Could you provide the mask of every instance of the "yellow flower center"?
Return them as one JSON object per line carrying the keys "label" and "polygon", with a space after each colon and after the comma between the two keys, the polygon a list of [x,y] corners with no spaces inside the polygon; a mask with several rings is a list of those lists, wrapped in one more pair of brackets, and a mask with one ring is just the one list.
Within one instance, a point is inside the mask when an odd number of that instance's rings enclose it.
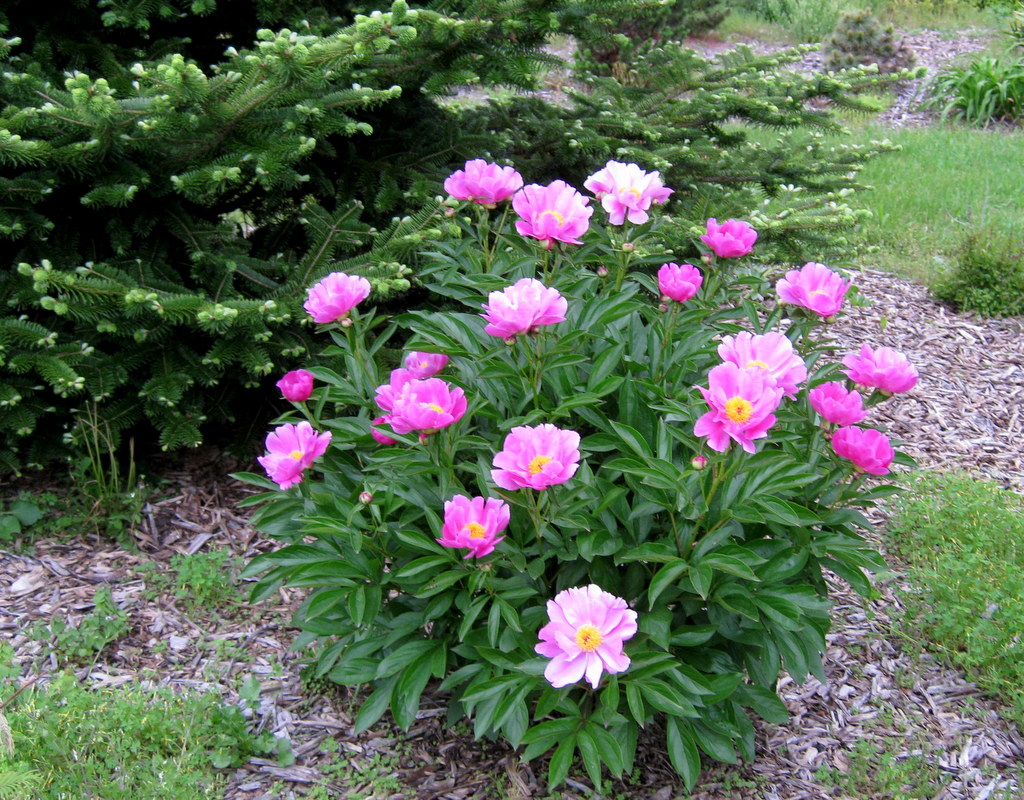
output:
{"label": "yellow flower center", "polygon": [[760,367],[763,370],[767,370],[768,366],[765,362],[756,359],[748,362],[746,366],[747,368],[754,366]]}
{"label": "yellow flower center", "polygon": [[826,290],[822,290],[818,289],[820,290],[812,290],[809,294],[810,297],[813,297],[817,295],[826,294]]}
{"label": "yellow flower center", "polygon": [[753,407],[750,401],[738,396],[730,398],[726,403],[725,408],[726,415],[733,423],[744,423],[748,421],[752,415]]}
{"label": "yellow flower center", "polygon": [[294,450],[289,453],[289,457],[297,461],[299,461],[302,459],[303,455],[302,451],[298,450]]}
{"label": "yellow flower center", "polygon": [[552,458],[542,455],[533,458],[529,463],[528,468],[531,475],[536,475],[542,472],[544,465],[552,461]]}
{"label": "yellow flower center", "polygon": [[420,365],[423,368],[427,368],[429,365],[430,364],[426,361],[422,361],[421,360]]}
{"label": "yellow flower center", "polygon": [[438,413],[444,413],[444,409],[438,405],[434,403],[430,403],[426,405],[432,410]]}
{"label": "yellow flower center", "polygon": [[544,217],[550,215],[555,219],[557,225],[560,227],[564,224],[564,218],[561,214],[556,211],[552,210],[546,210],[538,217],[538,222],[543,221]]}
{"label": "yellow flower center", "polygon": [[577,631],[575,637],[575,641],[578,647],[585,652],[592,652],[600,646],[603,640],[601,633],[594,625],[588,624],[583,624]]}
{"label": "yellow flower center", "polygon": [[639,199],[642,193],[638,189],[630,187],[631,188],[625,188],[620,190],[620,196],[627,194],[632,194],[635,199]]}
{"label": "yellow flower center", "polygon": [[464,530],[468,531],[470,538],[477,539],[481,539],[485,537],[486,531],[484,527],[478,523],[474,522],[464,525]]}

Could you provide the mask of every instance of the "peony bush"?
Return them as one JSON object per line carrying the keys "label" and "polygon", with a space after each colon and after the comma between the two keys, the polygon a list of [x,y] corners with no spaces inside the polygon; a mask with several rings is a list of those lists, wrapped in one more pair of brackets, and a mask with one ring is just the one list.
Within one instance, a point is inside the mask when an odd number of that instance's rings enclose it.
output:
{"label": "peony bush", "polygon": [[563,182],[527,185],[515,170],[474,159],[448,180],[449,230],[421,278],[433,305],[392,316],[378,314],[359,283],[340,273],[313,286],[305,307],[328,339],[311,391],[295,391],[295,409],[267,439],[266,474],[238,476],[267,490],[252,497],[255,524],[282,544],[248,565],[257,601],[284,585],[309,589],[295,620],[317,676],[367,690],[354,727],[363,731],[389,711],[403,729],[413,724],[426,688],[447,701],[450,720],[469,717],[477,737],[502,738],[529,760],[548,754],[548,784],[558,785],[578,760],[594,784],[632,770],[638,740],[658,741],[688,787],[698,779],[701,753],[724,762],[754,758],[753,715],[781,724],[788,715],[774,688],[780,672],[824,679],[821,660],[829,627],[828,572],[867,595],[870,572],[885,565],[861,535],[869,526],[862,510],[895,489],[876,481],[895,461],[910,462],[870,420],[872,406],[912,387],[917,375],[905,358],[882,346],[835,360],[827,331],[852,283],[816,262],[773,280],[756,258],[756,231],[743,220],[711,221],[692,234],[705,254],[699,265],[677,265],[659,243],[659,215],[671,212],[671,189],[635,164],[610,163],[584,183],[592,198]]}

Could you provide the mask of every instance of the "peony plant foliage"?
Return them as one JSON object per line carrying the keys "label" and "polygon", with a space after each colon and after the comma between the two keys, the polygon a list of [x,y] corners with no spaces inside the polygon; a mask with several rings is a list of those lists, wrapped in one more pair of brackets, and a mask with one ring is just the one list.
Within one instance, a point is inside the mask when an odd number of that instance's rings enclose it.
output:
{"label": "peony plant foliage", "polygon": [[657,740],[688,787],[698,779],[702,754],[726,762],[755,757],[753,716],[784,723],[788,712],[775,691],[780,672],[825,680],[821,660],[829,624],[828,582],[840,578],[864,595],[884,561],[862,536],[870,526],[862,511],[895,489],[877,481],[895,462],[910,463],[872,418],[871,407],[911,388],[917,371],[882,343],[836,361],[827,330],[837,316],[856,312],[843,303],[851,282],[821,263],[781,272],[756,262],[756,230],[738,219],[692,231],[699,268],[663,248],[658,229],[671,209],[671,190],[638,165],[611,162],[584,183],[592,198],[563,181],[525,185],[516,171],[475,160],[448,180],[449,229],[419,279],[431,298],[423,306],[384,316],[362,283],[336,272],[313,287],[306,308],[328,338],[322,361],[308,365],[313,387],[268,437],[263,475],[240,476],[265,490],[250,498],[256,525],[282,545],[249,563],[256,601],[287,585],[309,592],[295,618],[315,675],[366,690],[354,727],[364,731],[388,712],[403,729],[413,724],[425,692],[448,703],[449,719],[470,718],[477,737],[502,738],[526,760],[546,757],[549,785],[558,786],[578,762],[599,791],[605,776],[631,772],[640,735]]}

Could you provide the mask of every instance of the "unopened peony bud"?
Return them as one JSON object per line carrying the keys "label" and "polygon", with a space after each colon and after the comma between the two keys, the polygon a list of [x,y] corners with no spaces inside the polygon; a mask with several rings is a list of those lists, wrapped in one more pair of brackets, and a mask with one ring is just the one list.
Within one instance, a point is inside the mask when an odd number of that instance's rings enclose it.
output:
{"label": "unopened peony bud", "polygon": [[359,499],[358,497],[360,503],[366,505],[370,504],[373,500],[372,494],[366,491],[364,491],[359,494]]}
{"label": "unopened peony bud", "polygon": [[621,249],[625,252],[631,252],[635,251],[635,244],[628,242],[624,242]]}
{"label": "unopened peony bud", "polygon": [[709,254],[704,254],[702,257],[702,262],[706,265],[711,265],[712,261],[712,256]]}
{"label": "unopened peony bud", "polygon": [[668,311],[668,305],[664,302],[659,305],[659,311],[664,313]]}
{"label": "unopened peony bud", "polygon": [[508,346],[513,346],[516,341],[516,336],[510,336],[503,339],[504,343]]}
{"label": "unopened peony bud", "polygon": [[703,470],[707,466],[708,460],[706,457],[698,455],[692,458],[691,465],[695,470],[699,471]]}
{"label": "unopened peony bud", "polygon": [[601,266],[597,268],[596,273],[598,277],[606,277],[608,274],[608,270],[605,266]]}
{"label": "unopened peony bud", "polygon": [[350,318],[346,317],[341,319],[339,323],[342,327],[347,328],[351,327],[353,325],[353,321]]}
{"label": "unopened peony bud", "polygon": [[453,208],[445,208],[443,214],[447,217],[452,217],[456,215],[457,211]]}

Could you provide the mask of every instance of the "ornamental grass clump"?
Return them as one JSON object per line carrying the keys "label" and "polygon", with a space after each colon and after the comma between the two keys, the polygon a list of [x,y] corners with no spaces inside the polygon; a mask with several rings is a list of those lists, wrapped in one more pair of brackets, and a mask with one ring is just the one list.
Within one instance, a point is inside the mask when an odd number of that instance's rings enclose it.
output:
{"label": "ornamental grass clump", "polygon": [[[413,724],[425,690],[449,705],[449,719],[470,718],[477,737],[503,738],[528,761],[548,754],[548,785],[561,784],[578,758],[593,783],[632,771],[640,729],[652,730],[688,787],[699,777],[701,753],[725,762],[754,758],[752,714],[782,724],[788,714],[774,687],[783,668],[799,682],[812,674],[825,681],[821,660],[830,623],[826,570],[869,594],[869,573],[885,564],[861,536],[870,525],[861,510],[895,490],[868,477],[908,461],[870,421],[870,408],[900,390],[850,354],[845,376],[829,345],[828,329],[849,284],[820,264],[807,298],[827,291],[835,306],[826,318],[815,302],[782,302],[752,254],[757,231],[740,219],[693,229],[694,243],[705,239],[700,267],[675,264],[658,234],[672,199],[639,165],[612,164],[583,185],[604,196],[592,203],[569,184],[527,185],[499,203],[484,203],[454,180],[449,237],[438,244],[421,278],[432,305],[387,317],[372,309],[372,296],[326,327],[328,367],[314,367],[314,394],[283,419],[264,462],[269,476],[240,476],[268,490],[251,498],[255,523],[283,546],[250,562],[256,601],[289,584],[310,591],[295,617],[302,644],[314,647],[315,674],[367,691],[354,728],[364,731],[389,711],[403,729]],[[299,418],[330,441],[326,449],[280,447]],[[884,373],[909,379],[908,364],[887,356]],[[470,161],[478,175],[505,174]],[[636,200],[653,187],[651,203]]]}

